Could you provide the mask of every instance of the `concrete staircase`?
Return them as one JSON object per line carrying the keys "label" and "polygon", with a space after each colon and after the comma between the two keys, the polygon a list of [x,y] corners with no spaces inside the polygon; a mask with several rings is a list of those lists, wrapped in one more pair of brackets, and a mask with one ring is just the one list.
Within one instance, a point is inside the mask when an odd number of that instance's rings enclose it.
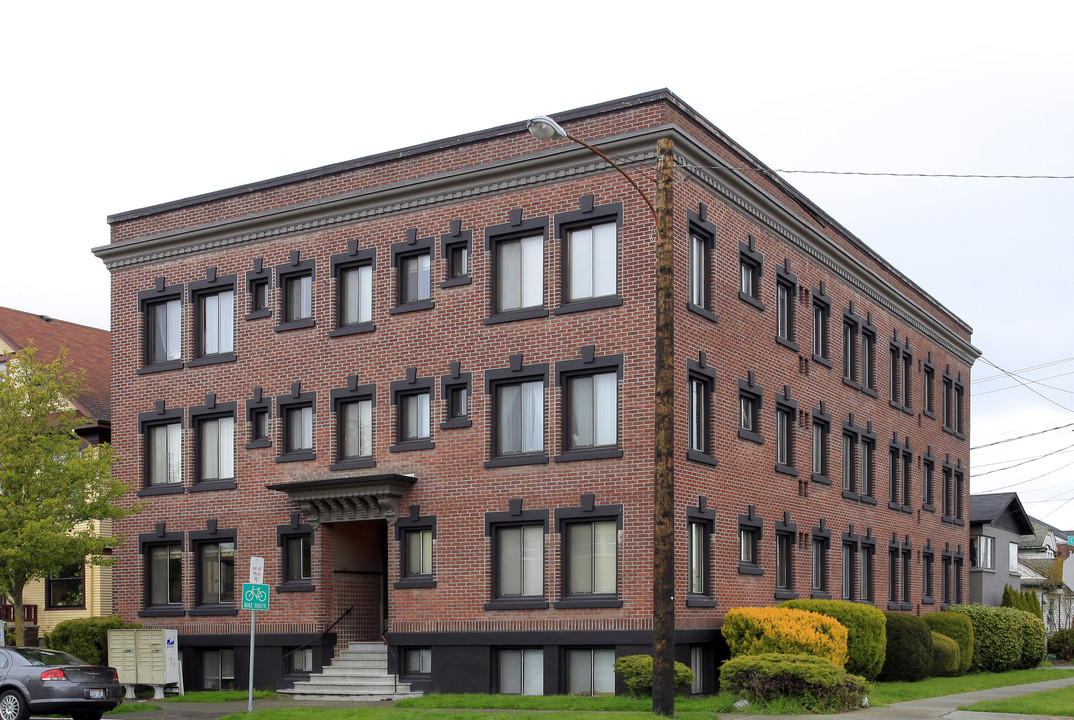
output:
{"label": "concrete staircase", "polygon": [[408,683],[397,682],[397,677],[387,673],[388,661],[386,645],[380,642],[351,642],[348,648],[340,653],[320,674],[312,675],[308,680],[296,681],[293,688],[278,691],[297,699],[337,700],[341,701],[364,700],[391,700],[421,696],[421,692],[412,692]]}

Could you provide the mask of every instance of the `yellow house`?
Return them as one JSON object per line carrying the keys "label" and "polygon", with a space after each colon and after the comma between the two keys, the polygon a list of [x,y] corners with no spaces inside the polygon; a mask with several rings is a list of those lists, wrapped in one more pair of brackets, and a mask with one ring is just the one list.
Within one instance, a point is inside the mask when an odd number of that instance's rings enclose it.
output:
{"label": "yellow house", "polygon": [[[50,363],[65,348],[72,367],[85,370],[84,391],[80,397],[71,399],[71,403],[88,422],[78,433],[89,444],[110,441],[110,335],[108,331],[63,321],[46,316],[0,307],[0,372],[12,355],[32,343],[38,350],[38,360]],[[28,628],[36,626],[38,636],[49,633],[57,623],[68,619],[112,615],[112,568],[79,563],[57,575],[31,584],[23,591],[24,614]],[[9,626],[14,623],[13,608],[6,597],[0,609],[0,617]],[[96,523],[99,533],[112,534],[111,520]]]}

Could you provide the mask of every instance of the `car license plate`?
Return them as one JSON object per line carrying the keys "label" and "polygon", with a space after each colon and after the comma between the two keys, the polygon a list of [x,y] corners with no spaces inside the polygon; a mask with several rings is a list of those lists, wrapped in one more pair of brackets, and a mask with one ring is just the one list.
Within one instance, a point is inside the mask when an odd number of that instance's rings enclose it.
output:
{"label": "car license plate", "polygon": [[105,689],[89,689],[89,695],[90,699],[105,699]]}

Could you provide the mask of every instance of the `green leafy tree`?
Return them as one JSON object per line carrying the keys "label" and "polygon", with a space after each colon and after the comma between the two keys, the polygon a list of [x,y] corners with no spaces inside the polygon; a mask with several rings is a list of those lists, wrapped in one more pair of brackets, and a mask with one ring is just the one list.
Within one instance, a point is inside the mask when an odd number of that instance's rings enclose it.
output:
{"label": "green leafy tree", "polygon": [[65,352],[49,364],[36,360],[36,349],[31,345],[10,358],[0,378],[0,594],[10,597],[15,607],[16,643],[25,643],[22,593],[27,584],[76,563],[108,564],[103,552],[117,540],[97,534],[95,521],[124,517],[129,511],[116,504],[127,488],[112,475],[114,453],[108,444],[89,446],[75,432],[88,421],[79,416],[69,400],[81,392],[84,372],[70,370]]}

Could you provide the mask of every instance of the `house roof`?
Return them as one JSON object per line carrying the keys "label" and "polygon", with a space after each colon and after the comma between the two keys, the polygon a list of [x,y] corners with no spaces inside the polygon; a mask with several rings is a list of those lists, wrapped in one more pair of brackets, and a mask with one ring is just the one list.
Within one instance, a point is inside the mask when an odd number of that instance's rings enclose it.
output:
{"label": "house roof", "polygon": [[988,524],[1003,526],[1020,535],[1031,535],[1035,532],[1032,523],[1021,503],[1017,493],[995,493],[991,494],[974,494],[970,496],[970,524]]}
{"label": "house roof", "polygon": [[[1052,580],[1051,574],[1056,563],[1062,564],[1063,560],[1060,558],[1036,559],[1020,559],[1018,564],[1032,571],[1033,575],[1022,574],[1022,585],[1035,585],[1050,584]],[[1062,571],[1060,568],[1058,577],[1062,577]]]}
{"label": "house roof", "polygon": [[85,370],[84,389],[82,394],[71,401],[83,416],[98,423],[110,423],[110,335],[109,331],[60,320],[43,315],[0,307],[0,341],[15,351],[22,350],[32,343],[38,350],[38,361],[52,362],[65,347],[72,367]]}
{"label": "house roof", "polygon": [[1038,518],[1030,516],[1030,519],[1034,526],[1039,525],[1043,526],[1044,528],[1052,530],[1054,533],[1058,542],[1065,543],[1070,535],[1074,535],[1074,531],[1070,530],[1064,530],[1058,527],[1048,523]]}
{"label": "house roof", "polygon": [[1031,518],[1032,533],[1027,533],[1023,539],[1019,541],[1019,547],[1030,548],[1044,548],[1047,537],[1049,533],[1053,534],[1054,539],[1056,535],[1055,531],[1051,526]]}

